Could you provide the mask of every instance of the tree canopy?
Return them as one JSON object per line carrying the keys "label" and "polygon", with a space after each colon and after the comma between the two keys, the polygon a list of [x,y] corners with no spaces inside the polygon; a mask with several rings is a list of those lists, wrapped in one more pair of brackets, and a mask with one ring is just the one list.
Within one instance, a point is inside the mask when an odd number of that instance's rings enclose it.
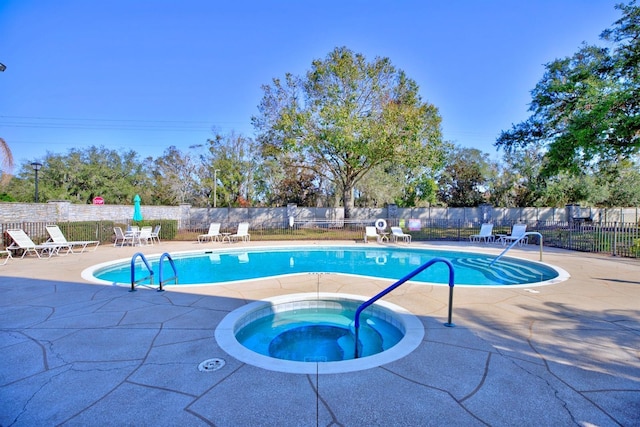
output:
{"label": "tree canopy", "polygon": [[531,115],[528,120],[513,126],[509,131],[502,132],[495,145],[509,152],[537,145],[545,148],[546,152],[543,175],[549,177],[564,171],[577,176],[597,164],[611,163],[630,158],[640,150],[640,9],[634,0],[627,5],[616,5],[623,15],[612,28],[604,31],[600,37],[614,45],[610,48],[585,45],[571,57],[556,60],[546,64],[543,77],[532,92]]}
{"label": "tree canopy", "polygon": [[274,79],[271,85],[263,85],[264,95],[259,106],[259,114],[252,119],[265,158],[286,158],[299,162],[300,167],[311,171],[318,179],[327,178],[341,193],[345,211],[345,217],[349,218],[354,199],[354,187],[373,169],[384,164],[397,164],[412,168],[437,166],[442,160],[441,118],[436,107],[421,100],[416,83],[394,67],[388,58],[375,58],[372,62],[346,48],[335,48],[325,59],[314,60],[310,69],[303,78],[287,73],[284,80]]}
{"label": "tree canopy", "polygon": [[472,207],[477,206],[488,201],[486,195],[488,191],[488,178],[490,174],[491,165],[487,155],[474,148],[453,147],[448,155],[445,167],[438,180],[438,196],[447,206],[456,207]]}

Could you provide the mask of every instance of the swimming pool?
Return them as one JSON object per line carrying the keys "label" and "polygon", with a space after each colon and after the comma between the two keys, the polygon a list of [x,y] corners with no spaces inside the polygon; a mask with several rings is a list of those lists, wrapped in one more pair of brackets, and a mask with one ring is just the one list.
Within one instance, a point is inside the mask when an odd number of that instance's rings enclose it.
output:
{"label": "swimming pool", "polygon": [[[333,273],[396,280],[404,276],[435,257],[442,257],[451,261],[455,269],[455,286],[526,286],[556,283],[566,280],[569,276],[564,270],[550,265],[518,258],[504,257],[490,266],[496,255],[471,252],[415,248],[339,246],[297,246],[293,247],[257,247],[237,249],[233,248],[177,253],[171,255],[178,271],[180,285],[216,284],[259,279],[288,275],[316,273]],[[101,283],[130,285],[130,260],[120,260],[109,263],[101,264],[83,271],[83,278]],[[448,266],[436,264],[417,276],[411,281],[440,285],[448,285]],[[159,255],[148,257],[157,278]],[[136,277],[143,277],[148,274],[140,261],[136,266]]]}
{"label": "swimming pool", "polygon": [[[386,344],[377,343],[383,347],[380,352],[356,358],[352,358],[355,342],[352,334],[353,310],[368,299],[358,295],[315,292],[308,294],[296,294],[282,295],[252,302],[232,311],[222,319],[215,331],[215,338],[218,344],[224,351],[242,362],[265,369],[282,372],[306,374],[332,374],[365,370],[392,362],[408,355],[419,346],[424,337],[425,329],[421,321],[415,316],[403,308],[387,301],[379,300],[373,305],[367,308],[368,316],[377,323],[375,335],[380,334],[393,341]],[[291,358],[274,356],[268,348],[274,343],[279,344],[278,333],[292,330],[285,325],[280,325],[283,321],[291,326],[289,315],[307,309],[319,311],[317,316],[304,320],[317,325],[343,324],[349,331],[346,335],[331,339],[325,336],[324,345],[329,344],[333,347],[339,347],[338,353],[351,353],[345,358],[330,359],[324,349],[312,348],[305,348],[305,341],[310,338],[313,342],[316,337],[283,337],[285,342],[293,346],[294,352],[301,353],[300,357]],[[341,314],[347,314],[341,321],[323,314],[325,309],[338,306]],[[389,327],[400,330],[400,336],[389,336]],[[364,344],[363,340],[364,336],[360,334],[359,343]],[[385,320],[386,325],[379,324],[380,320]],[[279,345],[275,352],[283,350]],[[370,337],[375,343],[376,337]]]}

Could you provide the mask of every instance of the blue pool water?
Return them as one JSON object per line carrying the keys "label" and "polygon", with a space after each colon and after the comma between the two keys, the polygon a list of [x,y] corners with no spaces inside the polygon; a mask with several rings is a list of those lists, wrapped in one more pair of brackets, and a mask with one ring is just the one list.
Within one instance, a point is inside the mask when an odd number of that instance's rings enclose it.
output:
{"label": "blue pool water", "polygon": [[[316,300],[313,307],[271,313],[251,322],[236,332],[236,339],[245,347],[260,354],[278,359],[305,362],[329,362],[353,359],[355,355],[355,339],[353,329],[353,322],[358,303],[337,302],[324,302],[331,307],[322,307]],[[359,334],[359,357],[365,357],[380,353],[396,345],[404,335],[397,327],[379,317],[363,312]]]}
{"label": "blue pool water", "polygon": [[[371,248],[347,246],[300,246],[291,248],[252,248],[220,250],[178,254],[172,254],[179,276],[179,283],[183,285],[208,284],[248,280],[285,275],[311,273],[336,273],[396,280],[406,275],[435,257],[441,257],[450,260],[455,270],[455,285],[500,286],[525,285],[553,281],[565,272],[541,263],[508,257],[504,257],[490,267],[495,255],[466,252],[409,248]],[[110,265],[100,266],[92,272],[94,278],[110,283],[130,284],[130,261],[121,261]],[[437,263],[415,277],[411,281],[448,285],[448,267],[443,263]],[[143,277],[149,274],[139,261],[136,265],[136,277]],[[148,257],[157,278],[159,256]],[[168,263],[163,268],[165,275],[173,276]]]}

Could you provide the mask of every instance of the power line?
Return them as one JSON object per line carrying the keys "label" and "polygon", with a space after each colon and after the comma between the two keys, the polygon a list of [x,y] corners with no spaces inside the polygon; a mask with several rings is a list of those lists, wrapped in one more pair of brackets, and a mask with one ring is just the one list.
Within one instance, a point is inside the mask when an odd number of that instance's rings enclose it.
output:
{"label": "power line", "polygon": [[105,130],[148,131],[200,132],[205,131],[209,132],[218,127],[226,127],[233,124],[244,125],[249,124],[242,122],[224,122],[177,120],[151,120],[129,119],[109,119],[42,117],[32,116],[0,116],[0,126],[19,128],[48,129]]}

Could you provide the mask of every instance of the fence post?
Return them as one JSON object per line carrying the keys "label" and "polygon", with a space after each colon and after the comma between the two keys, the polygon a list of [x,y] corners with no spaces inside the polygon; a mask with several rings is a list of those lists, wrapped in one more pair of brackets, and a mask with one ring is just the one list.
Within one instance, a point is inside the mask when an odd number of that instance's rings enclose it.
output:
{"label": "fence post", "polygon": [[618,223],[616,222],[618,221],[614,222],[614,226],[613,251],[612,255],[615,256],[617,256],[617,234],[618,229],[617,225]]}

